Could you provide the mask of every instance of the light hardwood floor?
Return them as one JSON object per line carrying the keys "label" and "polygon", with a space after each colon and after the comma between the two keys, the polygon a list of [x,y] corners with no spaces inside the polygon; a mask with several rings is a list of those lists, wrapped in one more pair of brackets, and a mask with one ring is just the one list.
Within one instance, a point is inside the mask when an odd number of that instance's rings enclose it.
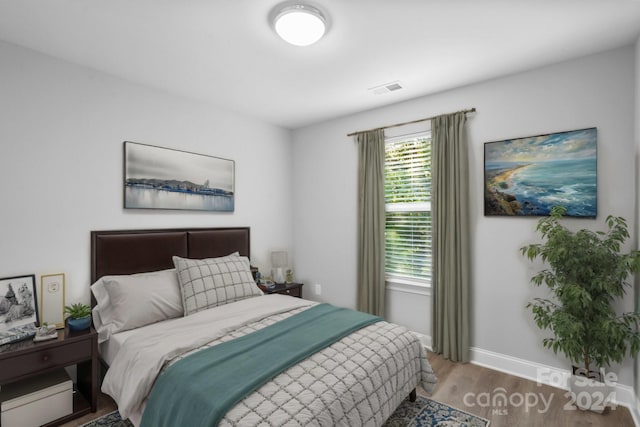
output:
{"label": "light hardwood floor", "polygon": [[[454,363],[429,352],[429,360],[438,378],[438,383],[434,392],[430,397],[436,400],[490,420],[490,427],[568,427],[599,426],[634,427],[633,419],[627,408],[619,406],[614,410],[608,409],[601,415],[586,411],[564,409],[569,399],[563,390],[539,384],[532,381],[475,365]],[[66,427],[77,427],[91,420],[115,410],[116,406],[110,397],[100,394],[97,413],[91,414],[62,425]],[[499,407],[494,407],[485,403],[487,395],[491,398],[495,395],[494,390],[503,388],[506,395],[515,404]],[[520,404],[519,396],[529,400],[530,405]],[[417,391],[427,396],[423,390]],[[533,395],[538,401],[534,406],[535,401]]]}
{"label": "light hardwood floor", "polygon": [[[454,363],[434,354],[430,353],[429,360],[438,378],[438,384],[431,397],[436,400],[490,420],[490,427],[509,427],[522,426],[530,427],[543,426],[547,427],[600,426],[633,427],[634,423],[628,408],[620,406],[613,410],[608,407],[602,415],[587,411],[564,409],[569,399],[564,390],[544,385],[539,385],[535,382],[476,365]],[[494,407],[486,404],[486,393],[493,398],[497,388],[503,388],[510,401],[515,403],[500,407]],[[529,399],[530,405],[521,404],[521,399]],[[549,402],[548,406],[543,402]]]}
{"label": "light hardwood floor", "polygon": [[60,427],[76,427],[81,426],[86,423],[116,410],[117,407],[114,401],[107,395],[103,394],[99,392],[98,397],[98,410],[94,413],[90,413],[66,423],[61,425]]}

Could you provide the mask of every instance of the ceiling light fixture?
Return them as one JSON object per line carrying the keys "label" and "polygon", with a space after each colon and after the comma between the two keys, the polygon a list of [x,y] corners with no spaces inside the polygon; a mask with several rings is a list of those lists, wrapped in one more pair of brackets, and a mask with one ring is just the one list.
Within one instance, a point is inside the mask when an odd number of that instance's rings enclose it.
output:
{"label": "ceiling light fixture", "polygon": [[319,9],[306,4],[288,4],[275,9],[272,20],[275,31],[282,39],[291,44],[298,46],[308,46],[318,41],[325,34],[326,28],[326,19]]}

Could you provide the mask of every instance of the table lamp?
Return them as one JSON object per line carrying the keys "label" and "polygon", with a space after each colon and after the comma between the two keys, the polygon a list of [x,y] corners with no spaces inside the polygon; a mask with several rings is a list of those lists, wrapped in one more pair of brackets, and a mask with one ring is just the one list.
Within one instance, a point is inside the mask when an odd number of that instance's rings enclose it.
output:
{"label": "table lamp", "polygon": [[271,253],[272,271],[272,278],[275,283],[285,283],[285,274],[284,272],[286,268],[288,263],[288,259],[287,252],[283,251],[275,251]]}

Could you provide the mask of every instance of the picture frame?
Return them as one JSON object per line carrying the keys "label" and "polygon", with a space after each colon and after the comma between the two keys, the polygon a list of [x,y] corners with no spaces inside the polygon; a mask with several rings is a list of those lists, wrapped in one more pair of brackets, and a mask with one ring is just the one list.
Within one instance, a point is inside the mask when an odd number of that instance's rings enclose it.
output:
{"label": "picture frame", "polygon": [[553,206],[559,205],[566,208],[566,216],[572,217],[593,218],[597,217],[597,127],[588,128],[484,143],[484,216],[548,216]]}
{"label": "picture frame", "polygon": [[235,203],[235,162],[232,160],[201,154],[133,142],[124,141],[124,209],[170,209],[233,212]]}
{"label": "picture frame", "polygon": [[65,285],[65,273],[57,273],[55,274],[40,275],[40,322],[56,326],[56,330],[64,328]]}
{"label": "picture frame", "polygon": [[35,279],[35,274],[28,274],[28,275],[0,278],[0,344],[5,344],[11,342],[20,340],[35,335],[35,328],[39,325]]}

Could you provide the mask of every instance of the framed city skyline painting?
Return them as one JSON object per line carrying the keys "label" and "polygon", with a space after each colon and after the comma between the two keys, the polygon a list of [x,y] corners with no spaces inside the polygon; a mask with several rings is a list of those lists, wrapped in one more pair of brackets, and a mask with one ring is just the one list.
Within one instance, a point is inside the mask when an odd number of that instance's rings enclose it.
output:
{"label": "framed city skyline painting", "polygon": [[568,209],[565,216],[595,218],[597,214],[597,128],[590,128],[484,143],[484,206],[485,216],[548,216],[553,206],[560,205]]}
{"label": "framed city skyline painting", "polygon": [[130,209],[171,209],[233,212],[235,199],[234,179],[235,167],[234,161],[217,157],[126,141],[124,145],[124,207]]}

